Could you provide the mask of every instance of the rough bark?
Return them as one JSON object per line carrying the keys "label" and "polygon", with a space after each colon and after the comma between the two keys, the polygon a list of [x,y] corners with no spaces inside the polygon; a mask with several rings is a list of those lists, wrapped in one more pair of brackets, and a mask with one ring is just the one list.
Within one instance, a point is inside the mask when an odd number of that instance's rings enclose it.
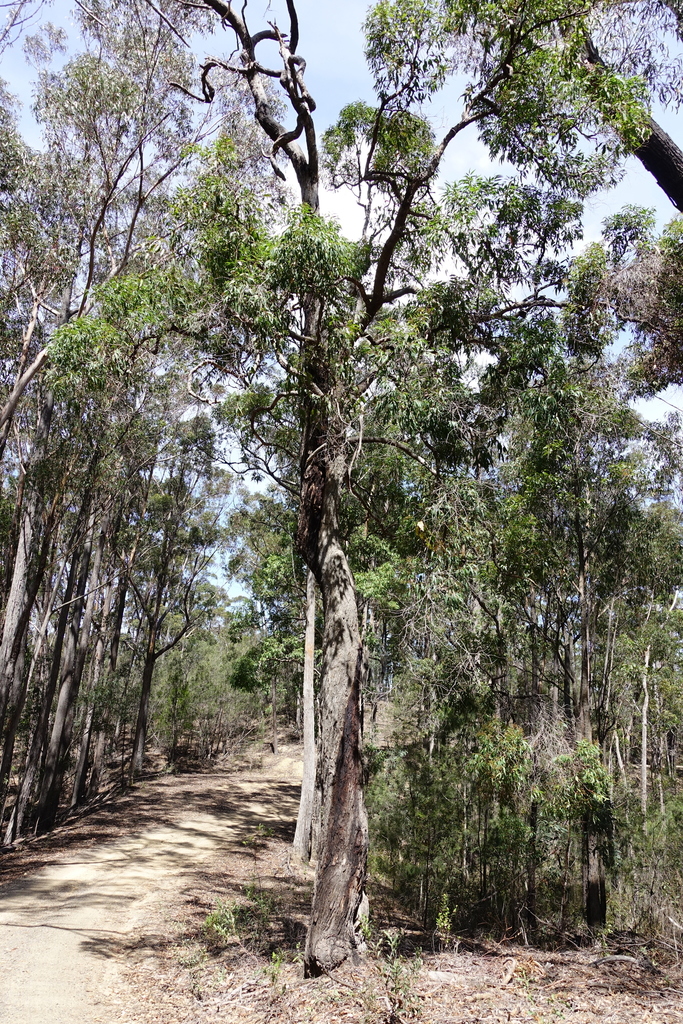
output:
{"label": "rough bark", "polygon": [[600,846],[600,839],[590,822],[586,822],[584,828],[584,893],[586,922],[589,928],[600,928],[606,924],[606,894],[604,868],[604,864]]}
{"label": "rough bark", "polygon": [[[648,117],[649,134],[643,143],[633,151],[644,167],[654,178],[659,186],[678,210],[683,212],[683,152],[663,128],[653,118]],[[589,64],[597,69],[607,67],[592,41],[589,37],[586,41],[586,53]]]}
{"label": "rough bark", "polygon": [[305,972],[307,976],[317,976],[336,967],[363,944],[358,925],[364,906],[364,885],[366,874],[368,835],[362,783],[360,698],[365,666],[364,650],[360,639],[354,582],[341,540],[338,521],[339,494],[346,470],[345,460],[338,455],[327,469],[320,524],[318,530],[317,577],[321,592],[325,617],[321,681],[321,756],[318,768],[318,780],[321,791],[321,839],[310,923],[305,952]]}
{"label": "rough bark", "polygon": [[651,133],[643,144],[634,151],[634,155],[638,158],[644,167],[655,179],[657,183],[677,209],[683,213],[683,152],[674,141],[656,121],[649,117]]}
{"label": "rough bark", "polygon": [[0,763],[0,822],[4,819],[6,804],[9,788],[9,779],[14,751],[15,740],[23,709],[26,693],[26,682],[27,678],[24,672],[25,652],[25,643],[23,643],[15,665],[15,679],[13,684],[6,730],[3,738],[2,757]]}
{"label": "rough bark", "polygon": [[307,577],[303,682],[303,775],[300,801],[293,847],[294,853],[302,862],[309,862],[311,854],[311,839],[316,769],[316,759],[314,689],[315,623],[315,577],[309,569]]}
{"label": "rough bark", "polygon": [[[367,855],[367,823],[362,788],[360,717],[360,690],[366,661],[358,627],[355,588],[339,532],[338,519],[340,488],[348,473],[344,455],[345,425],[330,429],[330,411],[343,396],[335,394],[335,356],[321,327],[320,304],[311,297],[304,300],[304,323],[298,372],[306,379],[301,408],[302,433],[297,547],[320,586],[324,612],[320,706],[320,752],[317,775],[321,804],[319,854],[311,918],[305,956],[305,972],[314,976],[337,965],[362,944],[356,926],[363,895]],[[299,32],[294,0],[287,0],[290,29],[285,37],[275,25],[252,36],[246,24],[246,10],[218,0],[205,1],[234,32],[239,42],[242,75],[252,95],[255,119],[273,143],[272,156],[281,150],[289,160],[297,178],[302,202],[315,212],[319,210],[319,161],[316,134],[312,115],[315,105],[304,83],[305,64],[297,54]],[[405,220],[415,191],[401,203],[402,222],[396,224],[382,253],[385,266],[378,274],[372,294],[381,307],[390,258],[405,229]],[[267,85],[269,76],[279,79],[297,119],[297,128],[290,132],[277,120]],[[277,43],[282,64],[278,71],[264,70],[256,55],[257,44],[265,38]],[[296,141],[301,137],[306,151]]]}

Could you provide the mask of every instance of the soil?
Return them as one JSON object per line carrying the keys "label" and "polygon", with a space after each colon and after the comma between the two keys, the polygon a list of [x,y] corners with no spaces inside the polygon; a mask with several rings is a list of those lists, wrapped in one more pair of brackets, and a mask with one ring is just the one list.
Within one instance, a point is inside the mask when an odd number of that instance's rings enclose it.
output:
{"label": "soil", "polygon": [[301,963],[312,884],[311,872],[292,863],[290,854],[301,779],[300,748],[282,745],[278,756],[266,753],[231,770],[158,775],[45,837],[20,846],[0,859],[0,1020],[6,1024],[91,1024],[204,1024],[211,1021],[244,1022],[395,1024],[416,1020],[429,1024],[592,1022],[683,1022],[683,963],[631,941],[623,948],[541,950],[489,941],[453,940],[441,951],[405,917],[376,883],[370,893],[375,926],[366,957],[319,980],[303,980]]}

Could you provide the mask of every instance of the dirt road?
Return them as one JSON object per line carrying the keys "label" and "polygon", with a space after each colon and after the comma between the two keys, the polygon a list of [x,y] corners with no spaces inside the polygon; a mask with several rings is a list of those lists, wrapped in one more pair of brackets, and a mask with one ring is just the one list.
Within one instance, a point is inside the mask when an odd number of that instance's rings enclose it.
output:
{"label": "dirt road", "polygon": [[[631,957],[603,960],[603,947],[553,950],[459,938],[450,948],[432,950],[384,889],[371,890],[376,949],[358,965],[350,960],[336,972],[313,983],[303,977],[300,958],[311,894],[311,875],[291,866],[291,848],[301,777],[297,748],[282,748],[280,757],[264,756],[263,766],[240,772],[156,777],[76,823],[0,860],[5,883],[0,882],[0,1024],[265,1024],[385,1024],[390,1019],[407,1019],[419,1007],[423,1024],[597,1024],[683,1024],[683,965],[670,957],[657,968]],[[220,900],[223,906],[251,908],[225,942],[214,945],[203,925]],[[390,962],[380,939],[399,924],[406,928],[404,957]],[[411,935],[423,941],[423,951],[414,957]],[[266,913],[258,934],[258,906]]]}
{"label": "dirt road", "polygon": [[[9,1024],[95,1024],[106,1021],[124,1021],[132,1014],[120,968],[134,948],[138,957],[155,949],[154,921],[177,890],[189,887],[207,860],[238,845],[261,824],[277,835],[293,833],[302,771],[296,748],[283,748],[279,758],[267,757],[259,773],[164,776],[142,783],[135,791],[62,832],[63,844],[60,850],[58,836],[51,840],[46,864],[37,871],[29,867],[24,877],[0,885],[0,1023]],[[2,867],[12,866],[12,853],[3,858]]]}

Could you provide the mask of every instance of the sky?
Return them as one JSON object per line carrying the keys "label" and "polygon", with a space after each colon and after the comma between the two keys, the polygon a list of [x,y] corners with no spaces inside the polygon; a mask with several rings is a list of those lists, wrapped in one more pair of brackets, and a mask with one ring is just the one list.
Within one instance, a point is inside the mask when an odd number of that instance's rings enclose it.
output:
{"label": "sky", "polygon": [[[298,51],[307,61],[306,76],[307,85],[317,104],[316,119],[320,134],[335,121],[341,106],[358,99],[373,102],[372,80],[364,59],[362,26],[368,7],[367,0],[298,0],[300,39]],[[586,210],[584,245],[599,238],[602,220],[628,203],[654,208],[660,230],[677,212],[635,157],[627,159],[624,178],[617,188],[597,195],[591,199]],[[40,145],[39,132],[31,117],[30,106],[35,72],[24,60],[20,46],[3,55],[0,75],[24,104],[21,125],[25,137],[31,145]],[[469,129],[446,155],[443,180],[453,179],[471,170],[485,172],[494,170],[485,148],[478,140],[474,129]],[[356,235],[362,216],[352,196],[325,191],[322,198],[323,211],[337,217],[349,237]],[[459,113],[462,83],[455,80],[431,104],[430,113],[437,127],[447,127]],[[288,25],[284,0],[250,0],[248,11],[251,27],[274,19],[283,27]],[[42,12],[41,18],[63,28],[74,38],[73,0],[53,0]],[[209,54],[224,54],[232,48],[230,36],[219,29],[212,37],[193,37],[191,42],[199,63]],[[683,117],[682,113],[655,109],[654,116],[679,144],[683,145]],[[639,412],[658,419],[671,408],[654,400],[639,406]],[[683,390],[670,388],[662,397],[683,409]]]}
{"label": "sky", "polygon": [[[362,26],[368,7],[367,0],[298,0],[300,39],[298,51],[307,61],[306,82],[317,104],[316,119],[320,134],[335,121],[341,106],[358,99],[373,102],[372,80],[364,59]],[[653,207],[661,228],[676,211],[635,157],[627,161],[626,175],[618,188],[597,196],[589,203],[585,237],[590,241],[599,236],[601,220],[628,202]],[[30,107],[35,71],[26,63],[19,43],[1,58],[0,76],[8,82],[9,88],[23,102],[22,129],[30,144],[39,145],[39,132],[31,116]],[[444,179],[454,178],[470,170],[485,171],[492,167],[487,152],[472,129],[463,136],[463,142],[447,154]],[[447,127],[459,112],[462,83],[456,80],[438,95],[431,105],[430,113],[437,127]],[[285,27],[288,23],[284,0],[249,0],[250,25],[263,24],[272,19]],[[74,36],[74,3],[70,0],[54,0],[43,9],[40,20],[49,20]],[[213,36],[191,39],[198,61],[213,53],[222,54],[232,48],[230,36],[219,29]],[[683,114],[657,109],[654,115],[675,139],[683,140]],[[328,194],[325,198],[327,209],[345,219],[354,213],[347,202]],[[349,223],[349,235],[354,230]]]}

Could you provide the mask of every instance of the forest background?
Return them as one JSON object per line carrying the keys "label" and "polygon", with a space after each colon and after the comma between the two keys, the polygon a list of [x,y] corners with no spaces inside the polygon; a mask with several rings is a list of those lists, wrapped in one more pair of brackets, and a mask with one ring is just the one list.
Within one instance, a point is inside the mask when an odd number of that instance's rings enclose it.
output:
{"label": "forest background", "polygon": [[[681,378],[680,194],[667,178],[674,207],[636,157],[653,131],[648,111],[673,134],[680,95],[679,11],[674,4],[593,5],[378,4],[365,22],[369,71],[361,64],[363,11],[346,10],[334,28],[320,8],[249,13],[282,79],[230,56],[240,26],[215,4],[78,3],[76,8],[10,3],[3,66],[14,76],[3,99],[1,190],[3,408],[0,418],[2,457],[3,632],[0,647],[3,839],[6,846],[139,772],[151,738],[172,763],[223,757],[248,738],[317,721],[317,773],[300,849],[319,863],[316,898],[329,908],[340,891],[342,911],[308,940],[307,967],[312,973],[361,943],[366,846],[364,791],[370,808],[371,865],[426,927],[547,935],[605,927],[680,938],[683,847],[678,760],[682,709],[680,427],[675,407]],[[317,623],[316,709],[304,700],[304,629],[314,621],[313,578],[324,596]],[[336,826],[354,851],[343,878],[325,876]],[[27,90],[23,46],[35,81],[32,121],[11,96]],[[389,709],[394,732],[376,747],[371,723]],[[348,765],[337,772],[345,722],[354,731]],[[253,119],[260,77],[272,80]],[[681,179],[680,152],[672,145],[669,159]]]}

